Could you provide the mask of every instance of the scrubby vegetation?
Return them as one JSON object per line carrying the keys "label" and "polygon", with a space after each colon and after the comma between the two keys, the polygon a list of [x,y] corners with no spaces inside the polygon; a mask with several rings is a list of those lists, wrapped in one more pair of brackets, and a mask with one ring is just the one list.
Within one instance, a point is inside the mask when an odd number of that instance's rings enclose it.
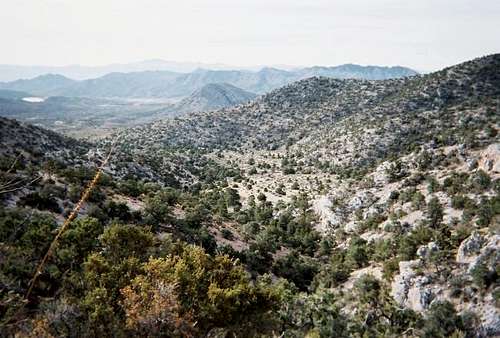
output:
{"label": "scrubby vegetation", "polygon": [[11,336],[284,337],[454,337],[495,336],[498,332],[498,262],[500,202],[498,129],[500,65],[499,56],[490,56],[425,76],[383,81],[309,79],[284,87],[248,105],[127,130],[102,177],[77,218],[63,234],[28,297],[27,290],[38,265],[63,222],[78,201],[112,141],[107,140],[94,144],[73,140],[45,130],[1,118],[0,132],[0,333]]}

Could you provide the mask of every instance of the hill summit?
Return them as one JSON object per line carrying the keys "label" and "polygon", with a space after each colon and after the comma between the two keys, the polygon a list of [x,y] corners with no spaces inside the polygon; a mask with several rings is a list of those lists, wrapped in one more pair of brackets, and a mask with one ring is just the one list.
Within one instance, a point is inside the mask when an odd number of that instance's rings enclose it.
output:
{"label": "hill summit", "polygon": [[192,112],[209,111],[232,106],[253,100],[257,95],[226,83],[211,83],[213,84],[208,84],[197,90],[188,97],[184,99],[175,105],[175,109],[180,112]]}

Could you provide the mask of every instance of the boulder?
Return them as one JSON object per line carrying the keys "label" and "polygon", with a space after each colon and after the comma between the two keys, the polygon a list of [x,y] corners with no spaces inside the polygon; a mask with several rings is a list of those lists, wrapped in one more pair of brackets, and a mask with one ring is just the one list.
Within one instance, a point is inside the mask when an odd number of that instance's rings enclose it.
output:
{"label": "boulder", "polygon": [[493,173],[500,173],[500,143],[496,143],[488,146],[485,150],[481,152],[481,155],[479,163],[479,167],[486,172]]}
{"label": "boulder", "polygon": [[375,204],[371,206],[363,213],[363,219],[365,219],[366,221],[367,218],[372,217],[381,213],[385,210],[384,209],[382,205]]}
{"label": "boulder", "polygon": [[353,210],[356,210],[368,207],[372,205],[375,201],[376,199],[372,192],[366,191],[361,191],[356,194],[348,203],[348,207]]}
{"label": "boulder", "polygon": [[421,312],[427,309],[435,297],[432,288],[427,286],[430,281],[427,277],[423,276],[419,276],[412,280],[412,284],[409,289],[407,294],[407,298],[404,304],[405,306],[414,310],[414,311]]}
{"label": "boulder", "polygon": [[472,262],[477,254],[478,254],[484,243],[485,239],[475,230],[472,234],[461,243],[457,251],[456,259],[457,263],[467,264]]}
{"label": "boulder", "polygon": [[387,161],[379,165],[374,172],[373,177],[374,183],[379,186],[387,185],[389,181],[387,173],[387,169],[389,168],[391,163]]}
{"label": "boulder", "polygon": [[466,162],[468,170],[471,171],[477,168],[478,166],[478,160],[475,158],[469,158],[471,159],[467,159]]}
{"label": "boulder", "polygon": [[467,150],[465,144],[459,144],[457,150],[458,150],[458,154],[463,157],[466,156],[467,152]]}
{"label": "boulder", "polygon": [[436,252],[439,250],[439,246],[434,242],[429,242],[428,244],[420,246],[417,250],[417,256],[423,260],[428,259],[431,254]]}
{"label": "boulder", "polygon": [[399,262],[399,274],[395,276],[395,277],[391,285],[391,295],[399,305],[403,306],[407,298],[408,292],[411,285],[411,281],[415,274],[414,268],[420,264],[420,260],[414,260],[410,261],[403,261]]}
{"label": "boulder", "polygon": [[432,280],[429,276],[416,275],[415,268],[419,266],[421,262],[420,260],[413,260],[411,261],[403,261],[399,263],[400,273],[396,275],[391,285],[391,295],[400,306],[411,309],[418,312],[422,312],[428,309],[432,302],[441,298],[443,293],[443,289],[440,286],[432,284]]}
{"label": "boulder", "polygon": [[496,270],[500,263],[500,235],[493,235],[488,239],[484,245],[480,250],[478,255],[473,258],[470,263],[468,269],[468,273],[471,273],[478,264],[484,264],[488,270]]}

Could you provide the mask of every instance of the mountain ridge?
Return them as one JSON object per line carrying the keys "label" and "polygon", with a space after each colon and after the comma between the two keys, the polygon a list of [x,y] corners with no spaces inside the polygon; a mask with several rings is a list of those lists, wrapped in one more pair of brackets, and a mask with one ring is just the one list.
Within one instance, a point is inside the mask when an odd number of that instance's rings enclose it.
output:
{"label": "mountain ridge", "polygon": [[126,73],[110,73],[98,78],[80,81],[71,80],[61,77],[54,79],[54,83],[49,85],[41,79],[49,80],[49,77],[38,77],[32,80],[20,80],[9,83],[0,83],[0,88],[32,92],[37,95],[48,96],[78,96],[101,97],[134,97],[138,98],[171,97],[182,97],[187,95],[209,83],[227,83],[251,92],[261,94],[295,81],[308,77],[319,75],[342,78],[358,78],[377,79],[396,78],[415,75],[418,73],[410,69],[401,67],[363,66],[351,66],[340,66],[334,67],[306,68],[288,71],[267,67],[256,72],[233,70],[213,70],[199,69],[190,73],[178,73],[167,71],[149,71]]}
{"label": "mountain ridge", "polygon": [[51,66],[35,65],[31,66],[0,64],[0,82],[13,81],[20,79],[27,79],[50,73],[60,74],[66,77],[77,80],[85,80],[100,77],[112,72],[129,72],[152,71],[168,71],[182,73],[187,73],[194,72],[198,69],[222,70],[258,71],[264,68],[269,67],[287,70],[299,69],[308,67],[279,65],[246,67],[240,67],[216,63],[186,62],[180,62],[157,59],[150,59],[137,62],[127,63],[118,63],[100,66],[66,65],[68,66]]}

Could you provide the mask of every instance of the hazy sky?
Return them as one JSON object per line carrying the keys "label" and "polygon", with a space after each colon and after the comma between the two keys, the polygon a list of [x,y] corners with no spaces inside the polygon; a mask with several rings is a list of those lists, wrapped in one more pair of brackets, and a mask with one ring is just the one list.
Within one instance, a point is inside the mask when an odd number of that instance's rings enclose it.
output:
{"label": "hazy sky", "polygon": [[246,66],[266,64],[313,65],[335,65],[348,62],[366,64],[392,65],[401,64],[421,70],[431,70],[486,54],[500,52],[500,0],[179,0],[1,0],[0,13],[0,40],[2,44],[0,63],[58,65],[74,64],[95,65],[136,61],[155,58],[179,61],[192,61]]}

